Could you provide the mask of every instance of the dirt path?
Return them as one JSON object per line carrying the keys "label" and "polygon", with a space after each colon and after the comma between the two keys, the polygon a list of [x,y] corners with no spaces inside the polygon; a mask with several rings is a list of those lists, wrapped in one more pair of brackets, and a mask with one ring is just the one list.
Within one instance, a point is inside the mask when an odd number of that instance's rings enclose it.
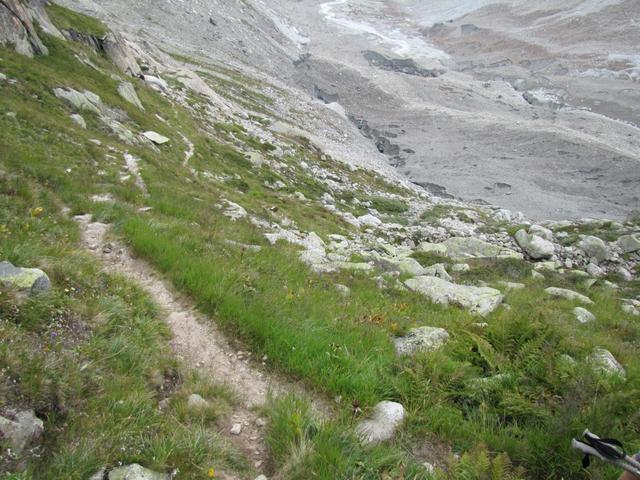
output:
{"label": "dirt path", "polygon": [[[109,270],[124,275],[140,284],[161,308],[165,314],[165,320],[173,333],[172,347],[177,357],[188,367],[196,370],[218,383],[227,384],[238,396],[240,400],[224,428],[232,441],[250,457],[258,471],[267,459],[267,451],[264,441],[263,423],[252,408],[264,404],[270,391],[276,394],[289,391],[300,391],[300,386],[291,385],[264,372],[253,365],[248,352],[240,352],[233,348],[213,322],[199,313],[188,302],[183,299],[144,261],[133,258],[125,247],[105,240],[110,225],[91,221],[91,215],[74,217],[81,226],[84,247],[101,260]],[[243,425],[240,434],[232,434],[232,428],[238,424]]]}

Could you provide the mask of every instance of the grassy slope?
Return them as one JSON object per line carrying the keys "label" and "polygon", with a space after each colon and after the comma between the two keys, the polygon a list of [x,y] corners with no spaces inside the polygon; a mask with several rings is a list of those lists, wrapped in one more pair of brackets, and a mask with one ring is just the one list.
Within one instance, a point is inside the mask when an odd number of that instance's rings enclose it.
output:
{"label": "grassy slope", "polygon": [[[262,186],[265,179],[273,182],[273,174],[264,168],[256,172],[233,148],[220,142],[229,134],[222,129],[216,142],[203,133],[190,113],[142,87],[137,90],[147,112],[143,114],[119,98],[106,61],[74,45],[49,39],[51,56],[30,60],[0,48],[0,70],[20,83],[2,86],[2,108],[17,113],[17,119],[0,116],[0,128],[6,140],[0,159],[4,187],[1,256],[21,265],[40,265],[55,276],[56,294],[43,303],[55,306],[57,301],[91,325],[96,314],[106,309],[106,325],[96,325],[93,337],[69,349],[92,359],[108,358],[102,364],[114,383],[107,396],[96,396],[95,376],[74,369],[36,370],[36,375],[71,384],[66,394],[86,416],[51,420],[52,447],[32,468],[47,472],[52,464],[71,479],[82,464],[82,475],[103,462],[140,460],[153,466],[201,471],[212,461],[231,463],[226,451],[216,446],[190,450],[205,438],[197,432],[211,423],[197,419],[195,431],[184,428],[186,420],[156,414],[152,372],[166,369],[166,339],[155,332],[164,331],[143,294],[124,294],[132,288],[121,281],[106,281],[89,260],[80,256],[90,275],[74,270],[76,228],[57,214],[62,205],[113,223],[138,253],[164,272],[179,289],[190,294],[205,312],[215,315],[227,331],[271,358],[273,366],[331,395],[342,395],[340,418],[328,425],[317,425],[299,399],[287,399],[272,406],[271,442],[276,465],[286,464],[289,478],[379,478],[385,471],[394,478],[423,478],[427,475],[405,452],[435,434],[459,451],[472,451],[452,469],[451,478],[511,478],[504,456],[489,462],[486,452],[504,452],[526,470],[526,478],[582,478],[577,457],[568,450],[568,440],[586,427],[632,442],[639,427],[640,394],[637,352],[640,330],[637,320],[621,312],[616,298],[606,289],[592,289],[598,323],[579,326],[571,315],[572,303],[544,297],[543,286],[566,284],[580,290],[566,278],[549,279],[545,285],[526,278],[527,290],[507,294],[512,310],[500,310],[488,317],[489,328],[475,327],[477,319],[458,309],[437,307],[416,295],[395,290],[379,291],[372,279],[346,273],[317,277],[295,260],[294,246],[267,247],[260,230],[244,221],[230,222],[215,206],[223,197],[237,202],[258,216],[272,218],[284,213],[304,230],[325,234],[347,232],[350,227],[317,206],[289,200]],[[132,129],[157,131],[175,140],[158,153],[147,148],[121,145],[88,113],[89,130],[78,131],[67,116],[72,112],[52,95],[51,88],[61,85],[98,92],[106,103],[128,112]],[[400,436],[389,444],[365,452],[350,435],[353,401],[367,408],[384,398],[401,401],[410,413]],[[117,410],[110,399],[126,392],[136,392],[131,408],[142,408],[140,429],[153,424],[158,444],[142,442],[133,427],[128,445],[142,452],[120,453],[116,441],[86,460],[82,442],[97,442],[93,432],[127,436],[128,426],[120,421],[138,410]],[[389,337],[418,325],[444,326],[453,338],[439,353],[397,361]],[[302,142],[281,177],[313,200],[326,190],[296,167],[298,160],[324,162]],[[581,360],[596,346],[608,347],[627,368],[627,382],[600,378]],[[147,199],[131,182],[123,184],[118,179],[124,150],[139,156],[150,195]],[[190,167],[220,175],[240,175],[242,181],[212,182],[182,166],[184,148],[173,128],[185,134],[197,148]],[[50,333],[35,321],[9,321],[4,326],[28,346],[32,336],[42,342]],[[65,277],[98,284],[76,300],[64,293]],[[492,280],[512,271],[495,265],[480,265],[474,275]],[[228,239],[265,246],[261,253],[241,252],[223,243]],[[86,54],[106,72],[101,74],[73,59],[73,50]],[[116,205],[90,203],[90,194],[110,192],[119,200]],[[120,356],[108,357],[120,347],[131,350],[131,368],[122,368]],[[40,398],[29,390],[34,380],[19,383],[19,393],[31,402]],[[334,281],[348,285],[353,293],[345,300],[334,292]],[[594,465],[594,478],[615,478],[614,471]],[[17,225],[45,222],[47,236],[31,225],[23,235]],[[9,357],[14,349],[1,358],[18,370],[29,364]],[[29,218],[29,209],[45,205],[44,218]],[[382,188],[384,184],[358,171],[359,180]],[[138,334],[139,341],[123,343],[121,331]],[[173,441],[181,445],[163,457],[161,446]],[[564,352],[579,360],[573,368],[560,360]],[[477,379],[503,373],[500,381],[479,384]],[[390,213],[402,214],[402,204],[385,204]],[[182,441],[166,437],[175,428],[186,436]],[[154,207],[148,215],[135,214],[140,206]],[[154,112],[167,119],[171,127],[155,119]],[[102,147],[88,141],[93,138],[101,140]]]}

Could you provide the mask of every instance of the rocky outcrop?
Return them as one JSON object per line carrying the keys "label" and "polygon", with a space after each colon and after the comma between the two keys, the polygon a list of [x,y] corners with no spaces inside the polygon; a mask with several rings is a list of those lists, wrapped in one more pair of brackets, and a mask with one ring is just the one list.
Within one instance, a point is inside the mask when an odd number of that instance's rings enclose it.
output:
{"label": "rocky outcrop", "polygon": [[603,349],[596,349],[587,359],[591,364],[595,370],[605,375],[612,376],[616,376],[624,379],[626,376],[626,372],[624,368],[617,360],[610,351]]}
{"label": "rocky outcrop", "polygon": [[472,313],[482,315],[487,315],[498,307],[503,302],[503,296],[500,291],[487,287],[478,287],[454,284],[436,277],[421,276],[406,281],[405,285],[410,289],[426,296],[436,303],[446,305],[451,304],[455,304],[467,309]]}
{"label": "rocky outcrop", "polygon": [[124,40],[119,34],[110,31],[101,41],[101,45],[103,50],[109,59],[123,72],[133,77],[138,77],[143,73],[132,51]]}
{"label": "rocky outcrop", "polygon": [[443,346],[449,338],[448,332],[442,328],[425,326],[410,330],[405,336],[394,339],[394,346],[398,355],[412,355],[419,352],[428,352],[436,350]]}
{"label": "rocky outcrop", "polygon": [[[46,12],[36,7],[32,7],[19,0],[0,0],[0,44],[7,45],[12,45],[18,53],[31,57],[38,55],[44,55],[48,54],[48,49],[39,37],[32,21],[34,17],[39,18],[41,23],[46,18]],[[43,22],[50,25],[50,22]]]}
{"label": "rocky outcrop", "polygon": [[442,243],[446,250],[446,255],[454,259],[459,260],[469,258],[522,258],[522,255],[510,249],[498,246],[473,237],[453,237]]}
{"label": "rocky outcrop", "polygon": [[36,295],[48,292],[51,288],[51,283],[46,273],[39,269],[33,268],[24,268],[16,267],[9,262],[4,261],[0,263],[0,283],[15,288],[20,291],[25,291],[32,295]]}
{"label": "rocky outcrop", "polygon": [[372,413],[369,418],[362,421],[356,428],[356,432],[364,444],[374,444],[389,440],[393,437],[397,429],[403,423],[405,411],[403,406],[399,403],[388,401],[382,401],[375,406]]}
{"label": "rocky outcrop", "polygon": [[131,83],[127,82],[121,82],[117,90],[119,95],[125,100],[134,105],[141,110],[144,111],[144,108],[138,96],[134,87]]}
{"label": "rocky outcrop", "polygon": [[621,250],[623,254],[630,253],[640,251],[640,233],[635,233],[637,234],[627,235],[623,236],[618,239],[617,244]]}

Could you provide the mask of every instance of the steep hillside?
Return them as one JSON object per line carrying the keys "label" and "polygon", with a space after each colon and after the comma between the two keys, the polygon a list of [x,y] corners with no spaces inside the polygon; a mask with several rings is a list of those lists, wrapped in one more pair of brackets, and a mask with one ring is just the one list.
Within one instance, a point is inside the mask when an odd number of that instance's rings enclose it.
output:
{"label": "steep hillside", "polygon": [[404,181],[368,153],[375,149],[367,139],[339,136],[347,130],[324,105],[310,103],[279,80],[226,61],[181,54],[130,33],[114,32],[98,20],[45,1],[0,0],[0,336],[0,392],[1,472],[13,479],[348,478],[475,479],[618,478],[615,469],[596,463],[586,471],[568,443],[585,429],[625,441],[629,451],[636,447],[640,421],[640,280],[640,219],[635,212],[625,221],[595,220],[534,222],[504,209],[439,198]]}

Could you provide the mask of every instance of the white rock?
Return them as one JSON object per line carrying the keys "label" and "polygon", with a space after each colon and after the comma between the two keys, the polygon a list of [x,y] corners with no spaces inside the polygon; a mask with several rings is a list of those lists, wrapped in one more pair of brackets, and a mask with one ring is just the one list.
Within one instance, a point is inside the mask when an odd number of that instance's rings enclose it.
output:
{"label": "white rock", "polygon": [[345,297],[349,296],[351,291],[350,291],[349,287],[346,286],[341,284],[336,284],[335,287],[338,292],[344,297]]}
{"label": "white rock", "polygon": [[418,352],[428,352],[437,350],[444,345],[449,338],[448,332],[442,328],[425,326],[410,330],[405,337],[394,338],[394,344],[397,355],[412,355]]}
{"label": "white rock", "polygon": [[170,139],[164,136],[152,131],[147,131],[143,133],[144,138],[145,137],[154,143],[158,145],[162,145],[167,143],[171,140]]}
{"label": "white rock", "polygon": [[144,111],[144,108],[137,95],[136,91],[134,87],[131,83],[127,82],[121,82],[117,89],[119,95],[125,100],[130,103],[134,105],[141,110]]}
{"label": "white rock", "polygon": [[108,480],[170,480],[171,476],[172,475],[155,472],[145,468],[137,464],[131,464],[133,465],[124,466],[115,468],[109,472]]}
{"label": "white rock", "polygon": [[168,85],[166,81],[158,77],[149,75],[143,75],[143,80],[150,86],[155,89],[160,91],[164,91],[168,89]]}
{"label": "white rock", "polygon": [[455,272],[465,272],[471,270],[471,266],[465,263],[459,263],[451,266],[451,270]]}
{"label": "white rock", "polygon": [[364,444],[374,444],[389,440],[393,437],[397,429],[402,423],[404,419],[404,407],[399,403],[388,401],[382,401],[375,406],[370,418],[363,420],[356,428],[356,432]]}
{"label": "white rock", "polygon": [[627,281],[632,281],[634,277],[632,273],[624,267],[620,266],[616,271],[616,272],[622,280]]}
{"label": "white rock", "polygon": [[438,263],[440,264],[435,264],[428,267],[424,268],[424,275],[436,277],[447,281],[451,282],[452,280],[451,276],[447,272],[444,264]]}
{"label": "white rock", "polygon": [[416,249],[417,252],[433,253],[439,255],[443,255],[443,256],[447,254],[447,247],[440,243],[421,242]]}
{"label": "white rock", "polygon": [[236,221],[243,218],[247,217],[247,211],[241,206],[235,203],[225,199],[223,199],[227,206],[223,211],[223,215],[229,217],[232,221]]}
{"label": "white rock", "polygon": [[577,292],[570,290],[561,288],[553,287],[545,288],[545,292],[550,295],[571,300],[579,301],[586,304],[593,304],[593,301],[587,297]]}
{"label": "white rock", "polygon": [[72,114],[70,117],[73,122],[77,124],[80,128],[84,129],[88,128],[86,122],[83,117],[79,114]]}
{"label": "white rock", "polygon": [[577,307],[573,309],[573,312],[579,322],[583,324],[597,320],[596,319],[596,317],[592,313],[585,309],[581,307]]}
{"label": "white rock", "polygon": [[611,352],[605,349],[596,349],[587,359],[593,366],[598,371],[606,375],[618,376],[622,378],[626,378],[626,372],[624,368],[616,359]]}
{"label": "white rock", "polygon": [[486,315],[496,309],[502,302],[504,297],[498,290],[486,287],[478,287],[454,284],[436,277],[421,276],[406,281],[405,284],[411,290],[421,293],[429,298],[436,303],[447,305],[451,303],[467,308],[472,313],[482,315]]}
{"label": "white rock", "polygon": [[365,226],[376,227],[381,226],[383,222],[378,218],[373,215],[369,214],[367,214],[357,218],[357,222],[358,221],[360,225]]}
{"label": "white rock", "polygon": [[240,435],[242,431],[242,424],[238,423],[234,423],[236,424],[233,424],[230,430],[230,433],[233,435]]}
{"label": "white rock", "polygon": [[498,284],[508,290],[518,290],[523,289],[525,288],[525,284],[515,282],[501,281]]}
{"label": "white rock", "polygon": [[529,234],[523,229],[521,229],[515,234],[515,238],[519,246],[533,259],[544,259],[549,258],[554,255],[555,248],[553,243],[537,235]]}
{"label": "white rock", "polygon": [[553,232],[549,229],[546,228],[539,225],[532,225],[529,229],[529,233],[532,234],[536,235],[545,239],[549,241],[553,241]]}
{"label": "white rock", "polygon": [[597,265],[593,263],[589,263],[587,266],[586,271],[588,274],[594,277],[601,277],[605,275],[605,271]]}

